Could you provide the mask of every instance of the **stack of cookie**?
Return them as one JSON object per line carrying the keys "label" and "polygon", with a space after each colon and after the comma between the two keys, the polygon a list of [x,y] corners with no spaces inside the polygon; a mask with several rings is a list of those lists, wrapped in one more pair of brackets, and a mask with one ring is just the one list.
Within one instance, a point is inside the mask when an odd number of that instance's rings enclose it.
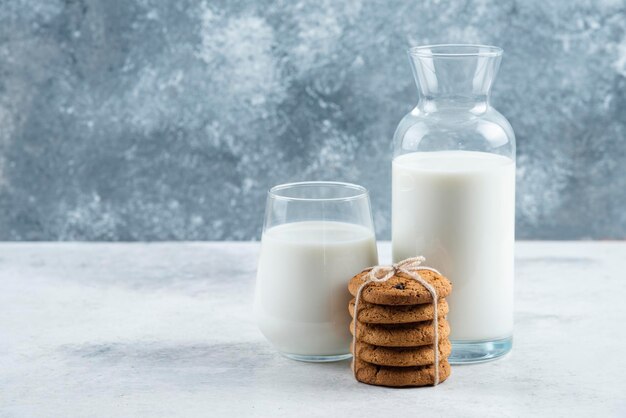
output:
{"label": "stack of cookie", "polygon": [[[351,300],[349,308],[352,318],[351,331],[355,339],[356,352],[354,352],[353,368],[356,379],[367,384],[395,387],[433,385],[435,378],[434,331],[433,322],[434,316],[433,299],[428,289],[405,273],[400,271],[384,282],[370,282],[362,290],[358,305],[358,315],[354,314],[355,299]],[[449,308],[445,299],[451,291],[451,283],[442,275],[430,270],[421,270],[418,274],[435,288],[438,300],[439,371],[439,382],[444,381],[450,374],[450,366],[447,359],[451,351],[451,345],[448,337],[451,330],[445,318]],[[349,284],[349,291],[355,297],[359,289],[366,281],[370,270],[365,270],[352,278]],[[357,320],[357,335],[354,336],[354,320]]]}

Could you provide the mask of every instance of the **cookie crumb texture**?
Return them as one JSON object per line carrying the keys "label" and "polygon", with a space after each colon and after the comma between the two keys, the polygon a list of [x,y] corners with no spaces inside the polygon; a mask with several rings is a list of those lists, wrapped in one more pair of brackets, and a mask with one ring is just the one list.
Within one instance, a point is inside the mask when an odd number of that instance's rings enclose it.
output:
{"label": "cookie crumb texture", "polygon": [[[404,348],[376,346],[364,342],[358,341],[356,345],[357,355],[358,359],[375,365],[401,367],[424,366],[431,365],[435,362],[433,345],[428,345],[417,347],[408,347]],[[440,361],[446,360],[450,355],[452,346],[449,340],[446,339],[439,342],[439,353]],[[354,354],[352,345],[351,350]]]}
{"label": "cookie crumb texture", "polygon": [[[434,328],[431,321],[417,323],[397,324],[373,324],[361,323],[360,320],[357,324],[357,341],[365,342],[372,345],[388,347],[413,347],[434,344]],[[450,331],[449,323],[443,318],[439,318],[438,325],[438,335],[440,341],[448,338]],[[351,321],[350,330],[354,336],[354,321]]]}
{"label": "cookie crumb texture", "polygon": [[[372,282],[365,287],[361,294],[361,300],[374,304],[387,305],[414,305],[432,303],[432,296],[428,290],[421,284],[403,272],[399,272],[394,276],[384,282]],[[423,270],[418,272],[422,278],[433,286],[437,293],[438,298],[444,298],[448,296],[452,289],[452,285],[446,277],[429,270]],[[349,291],[355,297],[359,288],[366,280],[370,270],[365,270],[352,278],[349,283]]]}
{"label": "cookie crumb texture", "polygon": [[[363,383],[380,386],[397,387],[414,387],[434,385],[434,365],[411,367],[395,367],[375,365],[361,360],[358,360],[352,364],[355,369],[355,375],[357,380]],[[439,383],[444,381],[451,375],[451,367],[446,359],[439,364]]]}
{"label": "cookie crumb texture", "polygon": [[[372,304],[361,300],[359,306],[358,320],[363,323],[382,324],[394,324],[430,321],[434,318],[434,308],[432,303],[415,305],[405,305],[393,306]],[[438,317],[444,317],[449,313],[449,308],[446,300],[441,297],[438,301]],[[354,317],[354,309],[355,299],[353,298],[349,304],[349,311],[352,317]]]}

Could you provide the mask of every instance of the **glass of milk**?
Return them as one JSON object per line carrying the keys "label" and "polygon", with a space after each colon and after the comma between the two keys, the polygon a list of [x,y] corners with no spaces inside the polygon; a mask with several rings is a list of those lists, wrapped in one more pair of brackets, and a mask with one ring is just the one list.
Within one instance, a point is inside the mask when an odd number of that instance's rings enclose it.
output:
{"label": "glass of milk", "polygon": [[260,330],[273,346],[284,355],[295,360],[319,362],[342,360],[350,357],[351,335],[349,331],[350,318],[348,304],[351,298],[347,288],[350,279],[365,268],[379,264],[368,192],[364,187],[348,183],[330,182],[302,182],[280,185],[272,188],[268,193],[264,226],[258,265],[254,312]]}
{"label": "glass of milk", "polygon": [[394,157],[392,165],[392,245],[394,262],[417,255],[425,256],[429,265],[438,269],[453,282],[453,291],[448,300],[450,311],[448,315],[453,346],[450,363],[465,363],[485,361],[505,355],[512,347],[513,326],[514,236],[515,210],[515,137],[510,124],[490,103],[490,91],[500,64],[502,50],[498,47],[478,45],[432,45],[409,49],[409,55],[419,92],[419,101],[415,108],[401,120],[394,136]]}

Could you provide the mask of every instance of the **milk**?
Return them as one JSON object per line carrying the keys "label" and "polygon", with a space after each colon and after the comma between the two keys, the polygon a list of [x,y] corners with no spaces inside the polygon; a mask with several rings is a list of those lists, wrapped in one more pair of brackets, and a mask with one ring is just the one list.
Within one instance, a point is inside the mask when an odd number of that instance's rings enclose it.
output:
{"label": "milk", "polygon": [[425,255],[428,265],[435,267],[453,282],[453,290],[448,299],[450,310],[448,318],[452,330],[450,338],[456,341],[492,340],[511,336],[513,329],[513,273],[515,163],[507,157],[487,153],[464,151],[443,151],[439,152],[419,152],[402,155],[395,158],[392,165],[392,224],[393,258],[396,262],[411,256]]}
{"label": "milk", "polygon": [[290,354],[319,356],[349,353],[351,338],[349,330],[350,316],[348,312],[348,304],[351,297],[347,288],[350,278],[365,268],[377,264],[378,260],[374,234],[370,229],[349,223],[321,221],[309,221],[284,224],[267,229],[263,235],[257,275],[257,288],[255,304],[255,315],[262,333],[281,352]]}

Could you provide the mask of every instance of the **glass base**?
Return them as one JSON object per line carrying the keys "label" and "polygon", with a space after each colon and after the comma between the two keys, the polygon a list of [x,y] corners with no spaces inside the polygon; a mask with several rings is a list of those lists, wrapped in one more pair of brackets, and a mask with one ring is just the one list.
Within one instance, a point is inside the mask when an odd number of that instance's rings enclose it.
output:
{"label": "glass base", "polygon": [[331,362],[340,361],[348,359],[352,357],[351,353],[335,355],[304,355],[285,353],[281,352],[282,355],[290,359],[305,362],[314,362],[318,363],[323,362]]}
{"label": "glass base", "polygon": [[452,341],[452,352],[448,359],[449,363],[458,365],[463,364],[469,364],[480,363],[494,360],[500,358],[512,350],[513,337],[508,338],[490,341]]}

